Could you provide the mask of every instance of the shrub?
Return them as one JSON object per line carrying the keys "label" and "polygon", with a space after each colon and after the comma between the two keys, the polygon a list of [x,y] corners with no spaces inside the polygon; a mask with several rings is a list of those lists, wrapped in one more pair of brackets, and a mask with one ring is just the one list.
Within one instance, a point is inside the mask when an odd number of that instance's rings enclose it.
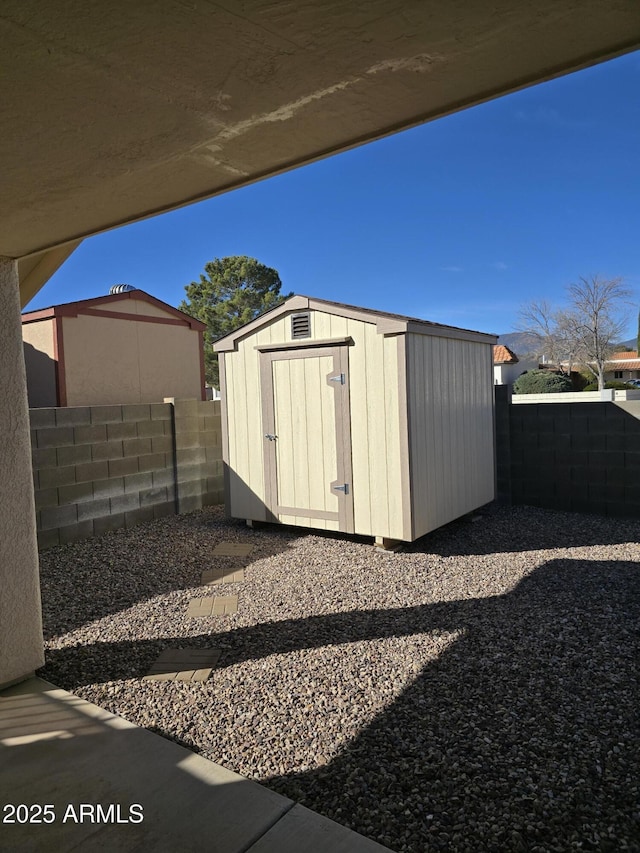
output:
{"label": "shrub", "polygon": [[572,390],[571,380],[567,376],[544,370],[533,370],[523,373],[515,382],[513,388],[514,394],[529,394],[552,393],[567,392]]}

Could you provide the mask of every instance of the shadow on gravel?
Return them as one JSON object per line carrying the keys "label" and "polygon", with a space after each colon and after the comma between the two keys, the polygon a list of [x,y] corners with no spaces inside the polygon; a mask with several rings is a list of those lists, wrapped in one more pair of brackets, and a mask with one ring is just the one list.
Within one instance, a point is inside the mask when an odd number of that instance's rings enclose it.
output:
{"label": "shadow on gravel", "polygon": [[[220,509],[217,513],[205,512],[188,516],[174,516],[134,528],[49,549],[39,554],[41,594],[45,640],[71,631],[85,624],[122,611],[138,603],[171,592],[200,586],[202,571],[215,567],[234,568],[282,553],[300,536],[299,532],[278,531],[276,536],[261,531],[249,529],[243,522],[226,518]],[[213,555],[214,546],[226,540],[255,545],[251,556],[242,559]]]}
{"label": "shadow on gravel", "polygon": [[602,516],[571,513],[528,506],[508,508],[511,524],[500,536],[492,522],[494,516],[505,512],[505,507],[497,504],[491,504],[475,513],[452,522],[415,541],[404,549],[407,553],[436,554],[446,557],[461,555],[485,555],[494,553],[535,551],[539,550],[588,546],[602,546],[638,542],[640,537],[640,523],[634,519],[606,518]]}
{"label": "shadow on gravel", "polygon": [[640,567],[634,562],[554,560],[539,568],[507,595],[398,609],[347,613],[270,623],[223,633],[153,642],[112,643],[47,652],[46,679],[72,690],[80,684],[141,676],[162,646],[178,645],[223,647],[223,665],[273,654],[354,641],[458,629],[463,635],[433,663],[333,761],[312,772],[271,778],[266,785],[398,851],[529,851],[535,853],[573,850],[638,851],[638,702],[637,679]]}

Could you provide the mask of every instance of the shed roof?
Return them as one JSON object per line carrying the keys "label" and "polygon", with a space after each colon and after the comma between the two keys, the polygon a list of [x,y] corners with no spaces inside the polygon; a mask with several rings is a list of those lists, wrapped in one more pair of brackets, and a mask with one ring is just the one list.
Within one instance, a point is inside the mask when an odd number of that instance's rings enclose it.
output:
{"label": "shed roof", "polygon": [[279,305],[262,314],[255,319],[217,340],[214,344],[214,350],[221,352],[236,350],[238,341],[279,317],[293,311],[314,310],[375,324],[379,334],[389,335],[407,333],[422,334],[468,340],[490,344],[494,344],[497,339],[496,335],[456,327],[399,314],[340,303],[302,295],[294,295]]}
{"label": "shed roof", "polygon": [[494,365],[507,364],[515,364],[519,362],[517,355],[514,352],[504,345],[494,345],[493,350],[493,359]]}
{"label": "shed roof", "polygon": [[125,314],[111,315],[101,307],[94,311],[99,306],[103,306],[130,299],[146,302],[164,311],[169,315],[166,321],[159,317],[153,320],[157,322],[178,323],[199,331],[203,331],[207,328],[205,324],[174,307],[139,289],[65,303],[29,312],[22,312],[22,325],[61,316],[75,317],[81,314],[87,314],[107,317],[111,316],[115,319],[148,319],[141,315],[132,316]]}

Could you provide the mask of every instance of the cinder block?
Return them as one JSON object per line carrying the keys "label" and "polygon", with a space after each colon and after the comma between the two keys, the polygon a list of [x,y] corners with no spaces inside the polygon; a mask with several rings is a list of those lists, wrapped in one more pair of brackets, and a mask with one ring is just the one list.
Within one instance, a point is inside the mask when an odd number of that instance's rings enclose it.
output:
{"label": "cinder block", "polygon": [[604,451],[595,451],[589,453],[589,464],[590,468],[596,466],[603,466],[620,467],[624,466],[624,453],[621,451],[612,451],[608,452],[603,450]]}
{"label": "cinder block", "polygon": [[220,475],[220,477],[207,477],[205,483],[206,481],[206,491],[209,492],[216,493],[223,490],[224,486],[223,479]]}
{"label": "cinder block", "polygon": [[200,496],[206,491],[206,481],[199,478],[184,482],[180,482],[178,486],[178,495],[181,502],[185,497]]}
{"label": "cinder block", "polygon": [[114,440],[110,441],[109,441],[92,444],[92,457],[94,461],[105,461],[115,459],[122,458],[124,454],[123,449],[123,442]]}
{"label": "cinder block", "polygon": [[50,488],[48,489],[40,489],[36,490],[34,495],[36,511],[44,508],[55,507],[59,505],[58,496],[58,489],[54,488]]}
{"label": "cinder block", "polygon": [[30,443],[32,450],[36,448],[37,448],[37,430],[30,429]]}
{"label": "cinder block", "polygon": [[56,426],[79,426],[91,424],[91,411],[90,407],[64,407],[55,409],[56,421]]}
{"label": "cinder block", "polygon": [[123,418],[122,413],[122,406],[116,405],[105,405],[101,406],[91,406],[91,424],[104,424],[117,422],[121,422]]}
{"label": "cinder block", "polygon": [[151,420],[155,420],[168,421],[172,420],[172,407],[170,404],[160,403],[158,404],[150,404],[150,414]]}
{"label": "cinder block", "polygon": [[141,455],[138,460],[138,467],[140,472],[160,470],[167,467],[167,456],[163,453],[152,453],[150,454]]}
{"label": "cinder block", "polygon": [[38,471],[32,468],[32,480],[34,491],[39,490],[40,488],[39,475]]}
{"label": "cinder block", "polygon": [[199,465],[206,461],[206,453],[204,448],[199,448],[176,449],[176,461],[179,471],[189,465]]}
{"label": "cinder block", "polygon": [[125,513],[125,527],[128,529],[140,523],[145,522],[154,521],[154,516],[153,507],[145,507]]}
{"label": "cinder block", "polygon": [[152,488],[144,490],[139,493],[140,507],[152,506],[158,503],[167,503],[167,488]]}
{"label": "cinder block", "polygon": [[137,436],[141,438],[151,438],[160,436],[164,436],[164,426],[163,422],[159,421],[144,420],[136,423]]}
{"label": "cinder block", "polygon": [[74,439],[76,445],[91,444],[106,441],[107,436],[106,425],[102,424],[74,427]]}
{"label": "cinder block", "polygon": [[181,418],[197,418],[199,414],[199,401],[195,399],[175,399],[173,405],[176,419]]}
{"label": "cinder block", "polygon": [[79,522],[91,519],[99,518],[103,517],[111,511],[110,499],[106,498],[94,500],[84,503],[79,503],[77,507],[78,517]]}
{"label": "cinder block", "polygon": [[138,473],[138,458],[134,456],[120,459],[113,459],[108,462],[109,472],[109,477],[116,477],[129,475]]}
{"label": "cinder block", "polygon": [[139,492],[153,487],[153,477],[151,472],[145,472],[143,473],[134,473],[124,477],[125,493],[132,492]]}
{"label": "cinder block", "polygon": [[115,496],[110,499],[110,510],[112,514],[120,513],[124,512],[125,514],[128,512],[139,508],[140,504],[139,499],[139,494],[134,492]]}
{"label": "cinder block", "polygon": [[174,474],[173,465],[169,468],[162,469],[151,472],[152,480],[152,485],[155,487],[166,487],[174,484]]}
{"label": "cinder block", "polygon": [[622,433],[607,433],[605,438],[606,442],[606,452],[625,451],[625,442],[626,436]]}
{"label": "cinder block", "polygon": [[176,436],[178,437],[182,435],[191,433],[198,435],[200,431],[199,425],[199,421],[197,417],[191,417],[179,416],[176,412],[175,423],[175,428]]}
{"label": "cinder block", "polygon": [[629,504],[625,502],[615,502],[611,501],[606,503],[606,514],[611,517],[630,518],[640,518],[640,504]]}
{"label": "cinder block", "polygon": [[124,422],[120,423],[113,423],[107,424],[107,437],[109,441],[119,440],[133,438],[137,436],[137,424],[134,422]]}
{"label": "cinder block", "polygon": [[221,461],[222,459],[222,452],[220,446],[205,445],[205,458],[207,463]]}
{"label": "cinder block", "polygon": [[126,404],[122,406],[122,417],[124,422],[130,422],[149,421],[151,417],[150,408],[150,404]]}
{"label": "cinder block", "polygon": [[201,495],[196,496],[190,496],[179,499],[178,512],[181,514],[192,512],[203,508],[202,499]]}
{"label": "cinder block", "polygon": [[80,464],[75,467],[76,477],[76,482],[89,482],[97,480],[102,480],[108,478],[108,463],[105,461],[92,461],[94,462]]}
{"label": "cinder block", "polygon": [[57,464],[60,466],[74,465],[91,461],[91,445],[73,445],[75,446],[61,447],[57,448]]}
{"label": "cinder block", "polygon": [[169,454],[173,452],[173,438],[164,434],[161,436],[155,436],[151,438],[151,451],[154,453],[165,453]]}
{"label": "cinder block", "polygon": [[74,431],[72,427],[55,427],[47,429],[37,429],[37,448],[45,448],[66,446],[74,444]]}
{"label": "cinder block", "polygon": [[58,528],[48,530],[43,530],[41,529],[37,531],[37,542],[39,550],[44,550],[51,547],[54,547],[60,544],[59,533]]}
{"label": "cinder block", "polygon": [[93,483],[93,492],[94,498],[110,498],[119,495],[124,494],[124,479],[122,478],[116,478],[95,480]]}
{"label": "cinder block", "polygon": [[39,470],[43,468],[56,467],[58,463],[57,460],[57,453],[55,448],[45,448],[47,449],[32,448],[32,462],[34,469]]}
{"label": "cinder block", "polygon": [[123,513],[113,515],[109,514],[93,520],[94,533],[96,536],[104,534],[104,533],[121,529],[125,527],[125,517]]}
{"label": "cinder block", "polygon": [[62,544],[69,542],[92,537],[94,534],[94,526],[92,520],[86,520],[77,524],[59,529],[60,543]]}
{"label": "cinder block", "polygon": [[56,426],[56,412],[55,408],[34,408],[29,410],[30,429],[36,429],[54,427]]}
{"label": "cinder block", "polygon": [[41,510],[41,528],[46,529],[59,528],[77,523],[77,512],[76,505],[66,505],[63,506],[47,508]]}
{"label": "cinder block", "polygon": [[60,467],[42,469],[38,472],[40,489],[46,489],[71,484],[76,482],[76,476],[77,472],[74,466],[59,468]]}
{"label": "cinder block", "polygon": [[81,483],[66,486],[62,486],[58,489],[59,503],[60,506],[71,504],[79,504],[83,502],[93,500],[93,487],[91,483]]}
{"label": "cinder block", "polygon": [[163,504],[155,504],[153,507],[153,515],[154,519],[166,517],[176,514],[175,503],[173,502],[167,502]]}
{"label": "cinder block", "polygon": [[123,440],[124,456],[139,456],[152,453],[151,438],[132,438]]}

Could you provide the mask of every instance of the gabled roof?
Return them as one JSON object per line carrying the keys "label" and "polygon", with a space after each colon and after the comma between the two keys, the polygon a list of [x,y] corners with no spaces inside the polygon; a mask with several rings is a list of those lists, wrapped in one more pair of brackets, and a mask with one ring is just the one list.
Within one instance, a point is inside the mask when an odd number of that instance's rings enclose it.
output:
{"label": "gabled roof", "polygon": [[507,364],[515,364],[519,362],[517,355],[507,347],[504,345],[494,345],[493,350],[493,361],[494,365]]}
{"label": "gabled roof", "polygon": [[446,325],[398,314],[366,308],[300,295],[294,295],[279,305],[262,314],[255,319],[214,342],[214,350],[220,352],[236,350],[238,341],[282,316],[295,311],[314,310],[375,324],[378,333],[385,335],[408,333],[421,334],[461,339],[491,344],[495,343],[497,336],[490,334]]}
{"label": "gabled roof", "polygon": [[[142,290],[136,289],[83,300],[70,302],[22,314],[22,325],[56,317],[74,317],[80,314],[90,314],[94,316],[99,316],[103,313],[105,317],[113,316],[103,310],[103,306],[130,299],[151,304],[169,314],[174,320],[168,319],[167,322],[184,324],[195,330],[202,331],[206,330],[206,324],[188,315],[176,308],[154,297]],[[122,315],[119,319],[135,319],[126,315]],[[163,322],[161,318],[156,318],[158,322]],[[143,315],[138,315],[142,319]]]}

